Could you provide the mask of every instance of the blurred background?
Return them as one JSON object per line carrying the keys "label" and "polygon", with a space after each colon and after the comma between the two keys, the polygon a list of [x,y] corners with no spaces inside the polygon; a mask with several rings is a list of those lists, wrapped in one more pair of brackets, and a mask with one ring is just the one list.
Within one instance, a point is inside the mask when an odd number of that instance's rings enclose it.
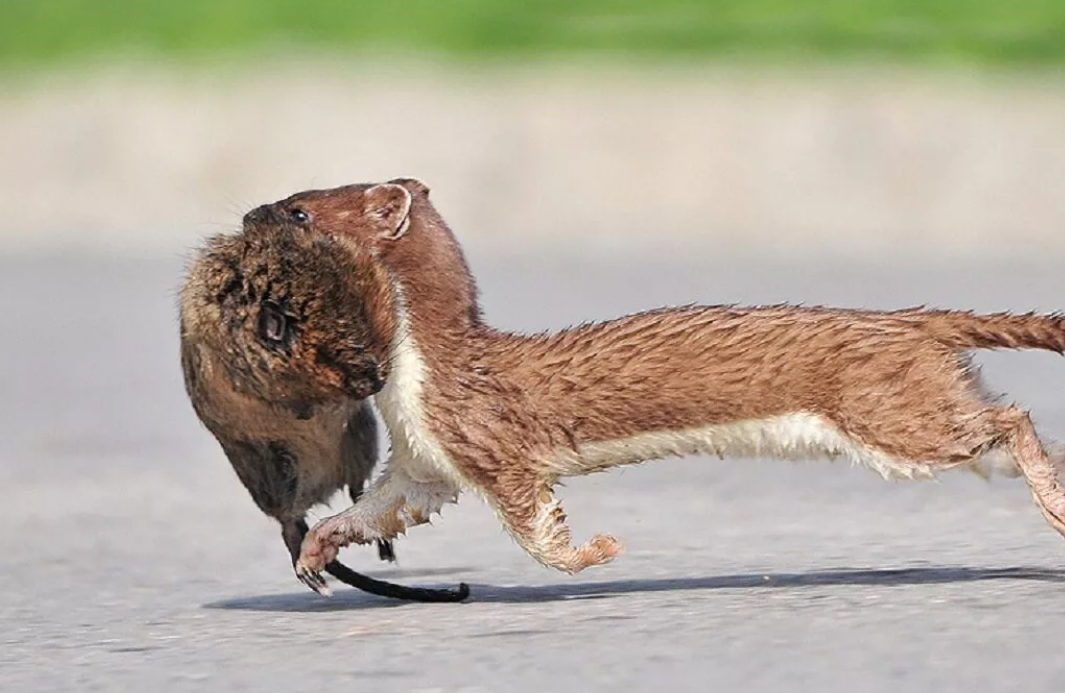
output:
{"label": "blurred background", "polygon": [[169,249],[232,225],[243,209],[302,188],[409,175],[424,178],[464,239],[511,249],[536,245],[617,248],[668,243],[756,254],[941,257],[1062,253],[1065,176],[1065,5],[1055,0],[823,0],[593,1],[529,3],[481,0],[375,3],[356,0],[264,1],[5,0],[0,5],[0,182],[5,212],[0,228],[4,246]]}
{"label": "blurred background", "polygon": [[[1065,665],[1059,654],[1061,539],[1045,526],[1020,483],[949,474],[940,484],[891,485],[843,465],[703,460],[661,463],[572,482],[564,492],[576,534],[616,532],[629,552],[613,565],[573,578],[542,571],[503,536],[490,512],[471,498],[399,546],[400,568],[382,568],[355,548],[345,556],[352,566],[407,583],[473,583],[475,601],[465,607],[388,605],[348,590],[326,604],[296,585],[275,527],[260,515],[186,401],[178,361],[176,298],[187,256],[206,236],[236,229],[245,210],[302,189],[411,175],[425,180],[470,256],[491,322],[508,329],[543,330],[666,304],[802,302],[886,308],[925,304],[984,310],[1061,310],[1065,304],[1065,7],[1061,0],[569,0],[406,0],[0,0],[0,293],[7,336],[0,345],[0,690],[301,689],[344,681],[389,690],[574,690],[608,689],[890,691],[1059,691]],[[991,387],[1033,408],[1043,434],[1065,439],[1065,371],[1055,355],[981,355]]]}

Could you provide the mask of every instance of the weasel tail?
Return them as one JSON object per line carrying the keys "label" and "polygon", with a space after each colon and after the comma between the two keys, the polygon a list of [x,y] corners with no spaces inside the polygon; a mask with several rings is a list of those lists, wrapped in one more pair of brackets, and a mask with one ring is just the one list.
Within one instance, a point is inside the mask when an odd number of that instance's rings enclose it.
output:
{"label": "weasel tail", "polygon": [[1041,349],[1065,354],[1065,316],[1058,314],[1041,315],[1034,313],[1019,314],[999,313],[978,315],[970,312],[952,311],[920,311],[913,314],[924,323],[926,329],[932,337],[944,345],[958,349]]}

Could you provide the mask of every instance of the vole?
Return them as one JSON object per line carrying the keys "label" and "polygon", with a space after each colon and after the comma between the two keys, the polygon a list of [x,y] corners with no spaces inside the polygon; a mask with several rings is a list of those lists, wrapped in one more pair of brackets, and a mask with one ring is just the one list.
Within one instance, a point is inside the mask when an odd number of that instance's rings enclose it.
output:
{"label": "vole", "polygon": [[[548,334],[524,335],[495,330],[482,321],[475,283],[453,234],[429,201],[427,186],[415,180],[401,180],[302,193],[257,210],[263,218],[295,218],[307,231],[337,240],[329,252],[342,256],[371,251],[385,270],[346,309],[386,328],[375,332],[373,347],[389,365],[373,398],[391,436],[393,452],[383,473],[352,508],[319,522],[305,537],[296,571],[311,588],[325,592],[319,572],[343,545],[389,539],[425,521],[467,489],[485,498],[516,542],[539,563],[571,573],[612,560],[621,550],[618,540],[603,534],[575,546],[553,490],[558,479],[664,457],[701,453],[723,456],[767,455],[788,458],[844,458],[890,477],[929,477],[942,470],[976,465],[983,455],[1000,450],[1011,456],[1045,518],[1060,533],[1065,533],[1065,492],[1026,411],[998,403],[984,391],[967,353],[977,348],[1065,350],[1065,321],[1060,315],[1008,314],[979,315],[964,311],[909,309],[887,312],[782,305],[765,307],[701,306],[655,310]],[[329,321],[339,321],[346,312],[338,306]],[[335,326],[333,340],[342,339],[343,329]]]}
{"label": "vole", "polygon": [[[353,501],[358,501],[378,457],[376,418],[367,398],[382,385],[377,369],[389,359],[386,349],[372,347],[383,339],[358,311],[347,310],[354,304],[367,305],[366,288],[386,287],[386,278],[367,253],[341,257],[319,248],[321,241],[271,219],[264,232],[252,214],[245,218],[242,233],[211,238],[190,266],[180,298],[181,358],[187,391],[197,415],[216,438],[259,509],[280,523],[283,539],[294,563],[307,528],[305,517],[308,510],[346,487]],[[452,601],[466,597],[465,585],[458,591],[408,588],[368,578],[333,560],[325,569],[346,583],[378,595],[423,601]],[[321,362],[341,364],[350,372],[331,381],[328,394],[303,381]],[[344,306],[345,317],[321,332],[319,317],[332,305]],[[339,341],[320,344],[310,351],[303,349],[318,333],[331,336],[339,329],[345,336]],[[382,559],[394,560],[391,541],[383,539],[377,543]]]}

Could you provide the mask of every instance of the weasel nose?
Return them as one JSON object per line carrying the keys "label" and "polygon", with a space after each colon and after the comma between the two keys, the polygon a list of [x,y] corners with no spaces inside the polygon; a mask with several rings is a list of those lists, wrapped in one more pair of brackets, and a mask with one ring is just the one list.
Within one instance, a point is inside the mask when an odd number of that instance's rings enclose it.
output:
{"label": "weasel nose", "polygon": [[245,226],[270,223],[275,217],[275,213],[272,205],[263,205],[253,209],[244,215],[243,222]]}

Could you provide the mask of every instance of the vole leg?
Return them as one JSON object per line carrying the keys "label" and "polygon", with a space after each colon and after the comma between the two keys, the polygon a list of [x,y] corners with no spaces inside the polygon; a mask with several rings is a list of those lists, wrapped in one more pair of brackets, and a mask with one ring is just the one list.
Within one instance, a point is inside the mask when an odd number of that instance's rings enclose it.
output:
{"label": "vole leg", "polygon": [[1046,452],[1038,437],[1027,413],[1013,406],[999,411],[1001,426],[1008,447],[1030,488],[1033,499],[1050,525],[1065,537],[1065,491],[1059,482],[1057,468]]}
{"label": "vole leg", "polygon": [[502,479],[492,494],[497,513],[507,530],[523,549],[541,564],[572,574],[590,566],[608,563],[621,551],[621,544],[613,536],[597,535],[579,547],[573,544],[570,530],[565,522],[566,516],[559,501],[553,495],[554,480],[531,475],[528,479]]}
{"label": "vole leg", "polygon": [[282,523],[282,535],[284,542],[290,553],[293,565],[295,565],[299,557],[303,538],[308,531],[308,527],[304,519],[289,520]]}
{"label": "vole leg", "polygon": [[297,576],[317,592],[321,583],[320,571],[335,558],[340,548],[353,543],[365,543],[390,540],[405,532],[407,528],[428,523],[432,515],[439,512],[443,504],[457,501],[457,491],[451,484],[444,481],[416,481],[392,464],[361,497],[357,504],[338,514],[320,521],[304,538],[296,568]]}

